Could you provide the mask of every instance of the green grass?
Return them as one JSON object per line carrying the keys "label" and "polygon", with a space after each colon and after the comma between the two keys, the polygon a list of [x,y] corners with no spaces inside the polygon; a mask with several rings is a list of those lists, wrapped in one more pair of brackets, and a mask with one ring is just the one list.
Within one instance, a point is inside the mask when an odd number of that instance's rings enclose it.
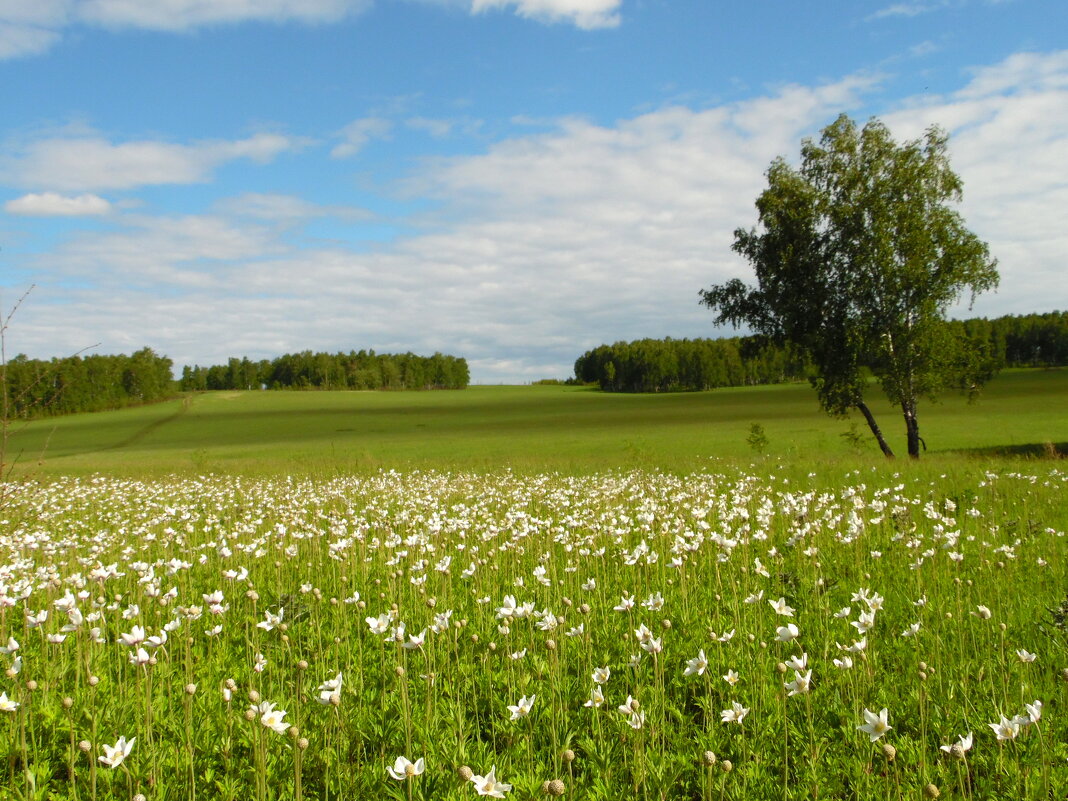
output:
{"label": "green grass", "polygon": [[[459,392],[223,392],[199,394],[154,406],[44,420],[15,428],[9,451],[19,456],[19,473],[149,475],[213,472],[259,474],[345,472],[384,469],[451,469],[585,472],[647,466],[682,471],[707,467],[711,458],[745,459],[756,455],[746,442],[751,424],[763,425],[768,441],[767,456],[792,459],[877,458],[877,451],[862,420],[836,420],[821,412],[809,386],[797,384],[660,395],[607,394],[578,386],[474,387]],[[934,457],[960,452],[983,456],[1042,455],[1047,442],[1064,448],[1068,440],[1068,370],[1007,371],[989,385],[980,400],[972,405],[956,395],[921,405],[920,428]],[[900,414],[873,394],[873,408],[894,449],[905,451]],[[843,436],[854,422],[863,438],[863,448],[856,453]]]}

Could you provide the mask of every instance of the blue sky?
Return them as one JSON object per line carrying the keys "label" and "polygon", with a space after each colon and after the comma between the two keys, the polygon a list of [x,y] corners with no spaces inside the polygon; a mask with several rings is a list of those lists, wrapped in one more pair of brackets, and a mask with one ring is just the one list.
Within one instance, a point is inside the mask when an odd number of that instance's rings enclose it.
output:
{"label": "blue sky", "polygon": [[268,357],[300,349],[446,352],[468,357],[475,382],[508,382],[569,375],[575,357],[601,342],[644,337],[717,335],[697,290],[750,271],[730,250],[732,230],[753,224],[765,168],[779,154],[796,161],[800,142],[846,112],[861,122],[876,114],[903,140],[935,123],[950,131],[952,164],[966,184],[962,214],[999,260],[1001,288],[957,313],[995,315],[1068,308],[1068,225],[1068,7],[1060,0],[894,0],[726,2],[711,0],[119,0],[0,0],[0,301],[6,309],[35,284],[8,331],[7,352],[47,357],[80,351],[127,352],[147,345],[183,364],[214,364],[232,356]]}

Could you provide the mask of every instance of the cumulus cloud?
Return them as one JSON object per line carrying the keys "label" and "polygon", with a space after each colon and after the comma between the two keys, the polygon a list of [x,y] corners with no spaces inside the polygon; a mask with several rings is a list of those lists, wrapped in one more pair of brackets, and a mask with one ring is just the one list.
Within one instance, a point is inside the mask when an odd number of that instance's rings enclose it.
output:
{"label": "cumulus cloud", "polygon": [[333,158],[346,158],[355,155],[372,140],[386,138],[390,133],[394,124],[388,119],[378,116],[373,116],[355,120],[350,123],[339,132],[337,137],[343,140],[330,151]]}
{"label": "cumulus cloud", "polygon": [[108,214],[111,210],[111,203],[98,195],[84,194],[76,196],[67,196],[52,192],[38,193],[32,193],[7,201],[4,206],[5,211],[12,214],[30,216],[59,216],[64,217],[99,216]]}
{"label": "cumulus cloud", "polygon": [[622,0],[471,0],[471,8],[474,13],[479,13],[494,9],[514,8],[517,14],[524,17],[551,22],[567,21],[583,29],[605,28],[618,26],[620,22],[619,10]]}
{"label": "cumulus cloud", "polygon": [[188,184],[206,181],[219,166],[236,159],[248,159],[264,164],[285,151],[297,149],[304,144],[302,140],[278,134],[262,133],[245,139],[232,141],[209,141],[191,144],[180,144],[156,141],[138,141],[115,143],[97,135],[50,138],[28,142],[0,161],[0,178],[13,185],[35,188],[41,187],[64,192],[127,189],[140,186],[167,184]]}

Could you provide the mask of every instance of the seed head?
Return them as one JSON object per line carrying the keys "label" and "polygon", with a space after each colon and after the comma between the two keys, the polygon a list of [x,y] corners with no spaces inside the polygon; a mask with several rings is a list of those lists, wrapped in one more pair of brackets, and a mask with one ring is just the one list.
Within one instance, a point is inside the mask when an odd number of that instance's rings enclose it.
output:
{"label": "seed head", "polygon": [[64,697],[61,702],[64,710],[70,710],[73,706],[74,702],[71,697]]}
{"label": "seed head", "polygon": [[884,756],[888,762],[893,762],[896,756],[896,748],[889,743],[884,742],[881,749]]}
{"label": "seed head", "polygon": [[100,680],[98,676],[94,675],[90,675],[88,679],[88,684],[92,687],[97,686]]}
{"label": "seed head", "polygon": [[307,661],[302,659],[303,660],[298,661],[297,666],[299,670],[303,671],[308,669],[309,665]]}
{"label": "seed head", "polygon": [[546,791],[549,796],[562,796],[565,792],[565,786],[562,780],[558,779],[554,779],[546,783]]}
{"label": "seed head", "polygon": [[555,651],[557,646],[555,640],[549,638],[545,644],[546,649],[550,651]]}
{"label": "seed head", "polygon": [[244,711],[244,717],[247,721],[251,722],[256,719],[256,711],[250,708]]}
{"label": "seed head", "polygon": [[458,768],[458,775],[461,780],[465,782],[470,781],[474,774],[473,771],[468,765],[463,765]]}
{"label": "seed head", "polygon": [[287,735],[292,739],[297,740],[300,736],[300,732],[299,727],[295,726],[290,726],[287,731]]}
{"label": "seed head", "polygon": [[720,764],[723,772],[728,773],[732,771],[733,767],[733,763],[729,760],[723,760]]}
{"label": "seed head", "polygon": [[574,751],[570,748],[564,750],[561,754],[562,760],[566,763],[571,763],[575,761],[576,756]]}
{"label": "seed head", "polygon": [[715,765],[717,761],[716,755],[712,750],[707,750],[703,752],[702,759],[702,763],[706,766],[710,767]]}
{"label": "seed head", "polygon": [[195,694],[197,687],[196,683],[189,683],[185,685],[184,690],[187,695],[191,696]]}
{"label": "seed head", "polygon": [[403,677],[405,674],[405,670],[403,666],[399,665],[395,667],[395,673],[397,677]]}
{"label": "seed head", "polygon": [[84,753],[88,753],[92,750],[92,746],[90,742],[86,740],[83,740],[78,743],[78,748]]}
{"label": "seed head", "polygon": [[34,680],[32,679],[26,682],[26,689],[32,692],[37,690],[39,684]]}
{"label": "seed head", "polygon": [[940,797],[940,791],[938,787],[932,783],[928,783],[925,787],[923,792],[925,797],[931,799],[936,799]]}
{"label": "seed head", "polygon": [[251,703],[256,704],[261,701],[261,697],[258,691],[251,689],[248,693],[248,698]]}
{"label": "seed head", "polygon": [[298,748],[301,750],[305,750],[309,747],[309,742],[307,738],[301,737],[297,742]]}

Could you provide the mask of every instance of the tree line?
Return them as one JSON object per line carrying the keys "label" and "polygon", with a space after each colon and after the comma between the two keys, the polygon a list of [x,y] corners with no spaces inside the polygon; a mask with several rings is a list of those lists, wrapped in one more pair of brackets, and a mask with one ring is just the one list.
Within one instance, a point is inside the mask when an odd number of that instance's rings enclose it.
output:
{"label": "tree line", "polygon": [[8,419],[26,419],[82,412],[102,411],[166,400],[182,391],[272,389],[353,389],[357,390],[438,389],[463,389],[470,383],[466,359],[436,353],[432,356],[376,354],[372,351],[333,354],[305,352],[259,361],[231,358],[226,365],[184,367],[180,380],[174,380],[172,360],[146,347],[130,355],[80,355],[42,360],[19,355],[0,367],[0,396],[4,401],[3,412]]}
{"label": "tree line", "polygon": [[[597,384],[605,391],[634,392],[700,391],[722,387],[780,383],[804,380],[813,375],[811,360],[790,344],[776,345],[767,337],[750,336],[713,339],[646,339],[602,345],[583,354],[575,361],[575,378],[580,382]],[[1055,311],[1050,313],[1006,316],[993,319],[977,318],[961,321],[948,321],[950,335],[967,343],[968,366],[959,365],[958,385],[968,391],[970,377],[981,376],[989,378],[1004,367],[1047,367],[1068,365],[1068,312]]]}
{"label": "tree line", "polygon": [[173,361],[146,347],[130,355],[78,355],[48,360],[31,359],[20,354],[3,365],[4,412],[11,418],[28,418],[113,409],[165,400],[175,394],[176,389],[172,371]]}
{"label": "tree line", "polygon": [[469,384],[469,369],[465,358],[436,353],[428,357],[411,354],[376,354],[373,350],[334,354],[308,351],[286,354],[272,360],[251,361],[246,358],[232,358],[224,365],[184,367],[178,386],[182,391],[270,389],[285,390],[395,390],[464,389]]}

